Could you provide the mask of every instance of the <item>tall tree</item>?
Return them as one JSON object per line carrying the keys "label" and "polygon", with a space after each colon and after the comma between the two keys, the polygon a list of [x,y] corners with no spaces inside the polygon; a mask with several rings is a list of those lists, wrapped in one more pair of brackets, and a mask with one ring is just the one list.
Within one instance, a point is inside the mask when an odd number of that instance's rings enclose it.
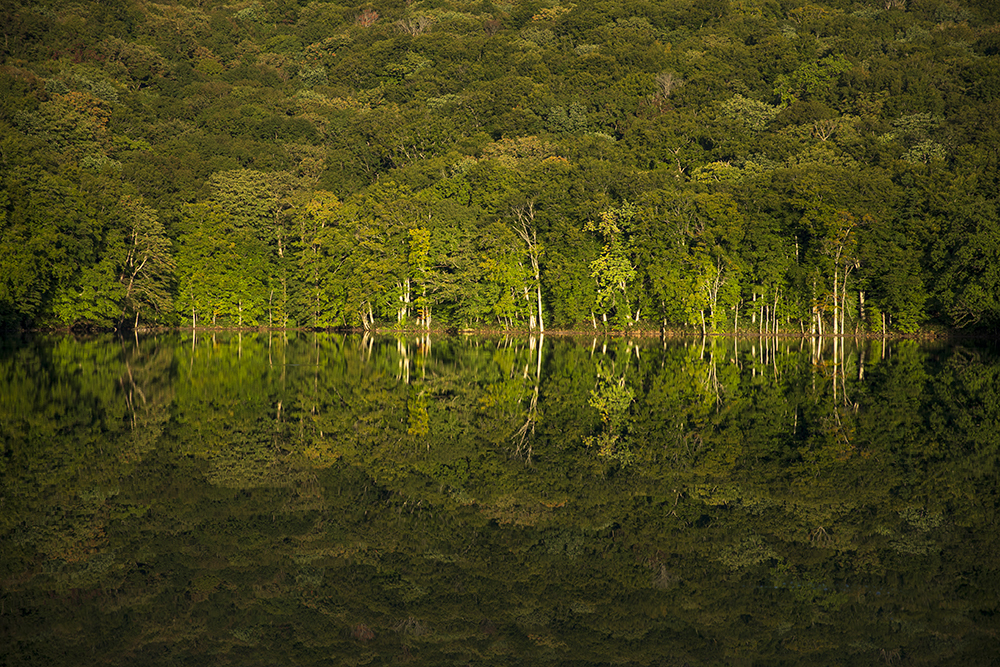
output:
{"label": "tall tree", "polygon": [[145,204],[141,197],[122,197],[120,204],[124,214],[126,235],[125,254],[120,266],[119,281],[124,287],[121,308],[121,319],[134,319],[133,325],[138,326],[141,311],[145,309],[148,319],[166,318],[172,307],[171,298],[173,275],[176,266],[172,256],[170,244],[156,211]]}
{"label": "tall tree", "polygon": [[606,322],[608,311],[612,311],[622,325],[631,326],[634,322],[629,295],[630,286],[636,276],[636,270],[632,263],[633,250],[631,237],[633,221],[638,211],[636,205],[624,201],[621,206],[611,208],[601,213],[598,220],[588,222],[584,229],[597,232],[603,238],[603,247],[600,257],[591,263],[592,277],[596,280],[600,302],[604,309],[604,318]]}

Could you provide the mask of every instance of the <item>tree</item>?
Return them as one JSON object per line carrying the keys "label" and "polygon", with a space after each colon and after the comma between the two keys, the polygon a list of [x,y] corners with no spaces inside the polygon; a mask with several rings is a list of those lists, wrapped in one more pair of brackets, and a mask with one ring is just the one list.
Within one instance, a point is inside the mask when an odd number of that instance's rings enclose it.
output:
{"label": "tree", "polygon": [[[408,229],[409,242],[408,263],[408,272],[405,278],[405,289],[401,296],[402,304],[399,322],[407,322],[410,301],[415,303],[417,314],[417,325],[429,330],[431,323],[430,303],[428,301],[428,261],[431,248],[431,231],[422,227]],[[420,292],[415,300],[411,299],[411,278],[415,283]]]}
{"label": "tree", "polygon": [[934,297],[952,324],[960,328],[975,325],[995,326],[1000,320],[1000,227],[997,203],[980,196],[968,194],[968,185],[957,182],[945,191],[945,197],[936,203],[944,209],[940,235],[931,250],[931,261],[936,273],[933,279]]}
{"label": "tree", "polygon": [[[20,167],[5,174],[2,203],[6,204],[0,223],[0,316],[14,326],[48,324],[57,316],[68,325],[79,319],[72,305],[54,314],[54,301],[61,298],[65,305],[75,302],[81,293],[73,287],[83,271],[87,271],[86,283],[94,286],[93,296],[100,296],[100,291],[114,282],[113,267],[91,268],[98,263],[104,232],[96,211],[76,186],[64,177],[48,174],[37,168]],[[110,302],[105,299],[94,314],[100,325],[115,320]]]}
{"label": "tree", "polygon": [[232,220],[218,205],[198,204],[189,207],[185,213],[185,225],[190,230],[181,235],[177,259],[178,291],[174,306],[182,318],[190,317],[193,326],[247,325],[258,326],[284,320],[283,303],[274,303],[274,292],[281,287],[271,249],[257,237],[249,227],[234,228]]}
{"label": "tree", "polygon": [[141,197],[122,197],[120,205],[125,215],[126,227],[126,251],[119,270],[119,281],[124,287],[120,319],[134,315],[133,327],[138,325],[141,310],[145,308],[154,318],[164,318],[171,308],[171,293],[173,276],[176,266],[171,254],[170,243],[155,210],[145,205]]}
{"label": "tree", "polygon": [[634,323],[629,296],[629,288],[636,275],[636,270],[632,263],[632,241],[631,236],[633,221],[638,211],[636,205],[624,201],[621,206],[609,209],[601,213],[598,221],[589,221],[584,230],[597,232],[603,239],[604,243],[600,257],[591,263],[592,276],[597,282],[599,302],[605,311],[603,316],[606,321],[609,309],[616,314],[621,324],[630,326]]}
{"label": "tree", "polygon": [[339,274],[343,269],[345,260],[350,253],[349,242],[343,236],[342,222],[337,214],[341,204],[334,194],[323,190],[315,190],[308,202],[295,213],[296,237],[294,252],[298,270],[294,284],[297,288],[292,299],[292,314],[300,324],[308,324],[314,327],[327,327],[346,323],[343,311],[343,298],[338,286],[342,278]]}
{"label": "tree", "polygon": [[646,199],[638,245],[642,263],[651,292],[648,299],[650,306],[661,312],[665,325],[669,321],[698,326],[706,333],[719,331],[726,311],[735,308],[739,301],[742,269],[739,252],[744,233],[744,219],[734,199],[726,193],[690,192],[682,190],[671,193],[663,192]]}
{"label": "tree", "polygon": [[513,328],[529,317],[528,311],[533,311],[524,296],[530,288],[531,277],[523,262],[523,246],[515,233],[507,225],[497,222],[483,228],[476,236],[476,251],[481,278],[480,279],[482,300],[473,312],[476,320],[485,315],[494,319],[506,328]]}
{"label": "tree", "polygon": [[843,335],[845,329],[847,284],[850,273],[859,266],[856,228],[871,221],[869,217],[859,221],[848,211],[839,211],[831,215],[824,216],[824,252],[832,259],[833,269],[833,336]]}
{"label": "tree", "polygon": [[[532,199],[522,204],[513,206],[512,210],[515,220],[514,230],[524,243],[533,274],[537,309],[529,317],[529,329],[536,330],[536,312],[537,314],[537,328],[540,332],[544,332],[544,326],[540,264],[541,247],[539,243],[537,226],[535,222],[535,203]],[[525,300],[530,301],[526,286],[525,291]]]}

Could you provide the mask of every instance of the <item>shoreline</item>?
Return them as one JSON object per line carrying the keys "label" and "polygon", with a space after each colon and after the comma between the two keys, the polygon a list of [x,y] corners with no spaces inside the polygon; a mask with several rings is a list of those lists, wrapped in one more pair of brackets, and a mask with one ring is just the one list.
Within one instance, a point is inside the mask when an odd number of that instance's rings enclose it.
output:
{"label": "shoreline", "polygon": [[288,332],[354,334],[386,336],[397,335],[420,336],[431,335],[440,337],[469,336],[493,337],[497,336],[529,338],[542,336],[557,338],[632,338],[641,339],[698,338],[816,340],[848,339],[857,340],[915,340],[928,342],[970,339],[992,339],[1000,341],[1000,331],[969,331],[950,329],[926,329],[911,333],[895,332],[869,332],[857,331],[838,335],[805,333],[798,331],[761,332],[749,330],[703,333],[698,330],[637,328],[628,330],[606,329],[556,329],[540,332],[536,330],[522,329],[436,327],[431,329],[400,327],[377,327],[370,329],[355,327],[272,327],[262,326],[250,327],[228,326],[206,327],[170,327],[164,326],[122,330],[99,327],[59,327],[12,330],[0,332],[0,337],[15,337],[21,335],[69,335],[81,337],[115,333],[119,336],[173,333],[263,333]]}

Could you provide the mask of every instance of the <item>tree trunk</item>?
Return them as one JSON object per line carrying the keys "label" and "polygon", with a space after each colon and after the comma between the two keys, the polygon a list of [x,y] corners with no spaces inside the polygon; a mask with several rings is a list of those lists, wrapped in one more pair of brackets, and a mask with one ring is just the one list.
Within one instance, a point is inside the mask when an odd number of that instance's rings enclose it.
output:
{"label": "tree trunk", "polygon": [[834,270],[833,293],[833,327],[832,336],[838,336],[839,314],[838,282],[839,272],[835,263]]}
{"label": "tree trunk", "polygon": [[845,269],[841,291],[841,305],[840,312],[841,316],[840,331],[842,336],[846,331],[846,323],[847,297],[848,289],[847,291],[848,274],[849,272]]}
{"label": "tree trunk", "polygon": [[283,291],[283,326],[287,327],[288,323],[287,306],[288,302],[287,287],[287,279],[283,274],[281,279]]}
{"label": "tree trunk", "polygon": [[[513,206],[513,211],[518,221],[515,231],[521,238],[525,242],[535,282],[537,303],[537,323],[539,331],[544,332],[542,296],[541,295],[540,264],[540,250],[537,238],[537,230],[534,225],[534,201],[529,201],[523,206]],[[531,314],[530,320],[535,320],[535,314]],[[530,328],[534,328],[533,324]]]}
{"label": "tree trunk", "polygon": [[773,309],[772,316],[773,323],[772,327],[772,331],[773,335],[777,335],[778,311],[777,307],[778,305],[779,292],[779,288],[776,284],[775,289],[775,293]]}
{"label": "tree trunk", "polygon": [[533,306],[531,302],[532,301],[529,289],[526,285],[523,287],[524,295],[525,300],[528,305],[529,315],[528,322],[529,320],[529,330],[533,331],[535,328],[535,315]]}
{"label": "tree trunk", "polygon": [[536,265],[536,290],[538,314],[538,327],[540,332],[544,333],[545,330],[543,320],[543,308],[541,290],[540,275]]}

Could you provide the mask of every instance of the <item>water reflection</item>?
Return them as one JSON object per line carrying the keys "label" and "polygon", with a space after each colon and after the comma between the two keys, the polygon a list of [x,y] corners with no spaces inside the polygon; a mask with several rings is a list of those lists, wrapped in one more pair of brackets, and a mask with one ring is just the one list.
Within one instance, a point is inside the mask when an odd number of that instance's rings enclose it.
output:
{"label": "water reflection", "polygon": [[997,468],[1000,421],[1000,366],[994,350],[899,341],[835,339],[669,340],[397,336],[202,332],[124,340],[47,338],[5,342],[0,351],[0,432],[3,440],[1,654],[6,664],[147,663],[299,663],[532,664],[939,663],[991,664],[996,633]]}

